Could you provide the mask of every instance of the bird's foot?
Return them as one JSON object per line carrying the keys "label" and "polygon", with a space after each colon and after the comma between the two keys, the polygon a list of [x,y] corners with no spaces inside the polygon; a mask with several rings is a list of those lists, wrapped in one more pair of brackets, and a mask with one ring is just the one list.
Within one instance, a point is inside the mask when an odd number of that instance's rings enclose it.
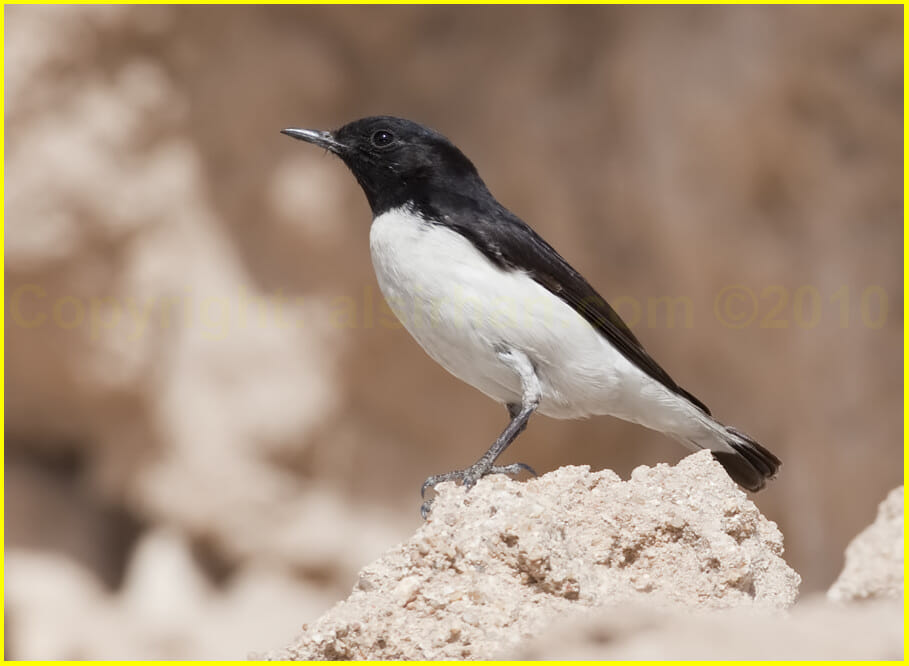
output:
{"label": "bird's foot", "polygon": [[[468,490],[480,479],[491,474],[499,474],[514,475],[524,471],[529,472],[532,476],[537,476],[536,472],[528,465],[523,463],[515,463],[507,465],[494,465],[481,460],[470,467],[428,477],[421,488],[421,497],[425,498],[426,491],[445,481],[457,481]],[[422,503],[421,514],[424,520],[428,516],[433,500],[432,497]]]}

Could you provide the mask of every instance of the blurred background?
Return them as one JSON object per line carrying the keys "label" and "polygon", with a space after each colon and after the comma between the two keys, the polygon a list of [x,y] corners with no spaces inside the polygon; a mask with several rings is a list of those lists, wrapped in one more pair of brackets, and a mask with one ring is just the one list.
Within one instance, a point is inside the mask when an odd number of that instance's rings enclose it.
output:
{"label": "blurred background", "polygon": [[[352,588],[357,570],[419,526],[419,487],[426,476],[472,463],[506,424],[505,410],[437,367],[392,319],[375,285],[368,250],[369,209],[358,186],[339,161],[277,133],[283,127],[335,128],[357,117],[388,112],[441,130],[469,155],[498,199],[535,227],[617,307],[655,358],[719,417],[753,435],[785,461],[780,478],[753,499],[786,535],[786,558],[803,577],[803,593],[826,589],[841,569],[845,544],[873,519],[877,503],[902,480],[902,142],[902,7],[6,7],[5,12],[5,613],[7,658],[237,658],[279,646]],[[572,422],[537,417],[505,458],[530,463],[541,473],[572,463],[629,474],[635,466],[677,461],[685,450],[664,437],[606,417]]]}

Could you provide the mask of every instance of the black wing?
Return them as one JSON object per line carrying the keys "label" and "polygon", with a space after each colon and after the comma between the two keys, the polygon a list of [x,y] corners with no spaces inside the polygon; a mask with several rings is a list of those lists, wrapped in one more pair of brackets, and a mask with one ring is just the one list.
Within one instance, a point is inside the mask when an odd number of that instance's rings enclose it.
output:
{"label": "black wing", "polygon": [[709,410],[704,403],[674,382],[667,372],[646,352],[642,345],[617,313],[565,259],[529,226],[505,208],[499,206],[494,210],[465,212],[456,216],[446,216],[445,222],[471,241],[487,258],[500,267],[524,271],[540,284],[569,305],[582,316],[629,360],[648,375],[675,393],[687,399],[710,415]]}

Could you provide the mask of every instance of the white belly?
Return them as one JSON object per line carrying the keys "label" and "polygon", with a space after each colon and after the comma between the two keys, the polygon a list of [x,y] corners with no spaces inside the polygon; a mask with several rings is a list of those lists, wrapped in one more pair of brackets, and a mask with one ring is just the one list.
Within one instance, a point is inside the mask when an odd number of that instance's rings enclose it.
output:
{"label": "white belly", "polygon": [[532,360],[543,390],[539,411],[552,417],[565,418],[611,413],[623,417],[619,387],[628,369],[638,372],[574,310],[523,272],[503,272],[482,255],[468,240],[443,226],[428,224],[411,212],[395,210],[375,218],[370,231],[370,248],[379,286],[392,310],[427,353],[451,373],[501,403],[521,403],[520,379],[497,358],[496,349],[511,348],[520,350]]}
{"label": "white belly", "polygon": [[424,350],[449,372],[503,404],[522,402],[519,376],[500,361],[496,350],[511,348],[523,352],[531,360],[543,390],[538,412],[554,418],[575,418],[598,414],[615,416],[683,439],[711,427],[712,420],[695,407],[633,365],[570,306],[521,271],[501,271],[460,234],[440,225],[429,224],[411,212],[398,209],[381,215],[374,220],[370,232],[371,255],[380,288],[392,310]]}

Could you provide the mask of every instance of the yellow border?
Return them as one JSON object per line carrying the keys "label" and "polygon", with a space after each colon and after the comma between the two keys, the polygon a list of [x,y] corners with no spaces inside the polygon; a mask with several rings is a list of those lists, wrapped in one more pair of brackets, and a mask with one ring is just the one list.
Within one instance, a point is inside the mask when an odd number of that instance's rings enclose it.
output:
{"label": "yellow border", "polygon": [[[903,299],[903,314],[909,307],[909,282],[905,268],[905,260],[909,245],[907,241],[905,209],[905,193],[909,186],[909,175],[907,175],[906,144],[906,134],[907,126],[905,112],[909,98],[907,94],[907,67],[909,60],[905,46],[905,42],[909,19],[905,10],[905,2],[901,0],[884,0],[873,4],[886,5],[899,4],[904,6],[904,48],[904,130],[903,141],[904,163],[904,197],[903,254],[904,258]],[[4,504],[4,511],[0,513],[0,541],[5,556],[5,401],[4,391],[5,387],[5,251],[4,254],[4,270],[0,280],[3,289],[0,293],[0,302],[4,305],[2,314],[3,326],[0,330],[0,343],[3,343],[4,354],[0,362],[0,370],[3,370],[4,382],[0,389],[0,397],[4,397],[3,408],[0,412],[0,422],[4,427],[4,454],[0,464],[0,490],[4,490],[3,497],[0,502]],[[909,402],[906,390],[907,352],[909,339],[904,324],[903,371],[904,421],[903,433],[904,453],[904,480],[909,474],[909,462],[907,458],[905,416]],[[90,4],[249,4],[235,0],[225,3],[202,0],[198,2],[167,2],[160,0],[143,3],[119,3],[104,0]],[[832,5],[853,4],[866,4],[837,0],[822,3],[810,0],[806,3],[796,3],[783,0],[764,0],[761,4],[778,5],[801,4],[828,4]],[[392,0],[386,3],[376,3],[359,0],[343,3],[302,3],[280,1],[268,4],[414,4],[405,0]],[[526,4],[534,5],[553,4],[540,0],[520,3],[509,0],[497,3],[479,2],[469,0],[455,3],[418,3],[423,4]],[[719,3],[702,0],[695,0],[687,3],[673,2],[648,3],[661,5],[684,4],[708,5],[721,4],[753,4],[745,2]],[[0,203],[4,203],[3,214],[0,218],[0,227],[4,232],[0,240],[0,245],[5,244],[5,178],[0,193]],[[0,109],[3,109],[5,118],[5,67],[4,74],[0,74],[0,87],[4,93],[0,98]],[[0,37],[5,45],[5,11],[0,14]],[[5,621],[0,626],[0,645],[5,659]],[[0,587],[4,592],[5,599],[4,563],[0,563]],[[0,132],[0,146],[3,150],[5,159],[5,122]],[[595,2],[588,0],[582,0],[568,4],[623,4]],[[29,2],[3,2],[4,6],[34,4]],[[234,664],[256,663],[247,661],[223,661],[217,663]],[[57,4],[86,4],[75,0],[66,0]],[[173,664],[190,664],[196,662],[180,661],[159,662]],[[904,630],[904,659],[906,652],[907,640]],[[0,165],[0,176],[4,172],[5,160]],[[100,664],[108,662],[88,661],[79,663]],[[904,628],[905,630],[906,600],[904,595]],[[486,663],[502,664],[515,662],[495,661]],[[747,661],[742,663],[767,663],[765,662]],[[433,662],[409,662],[415,664],[424,664]],[[638,662],[645,664],[651,664],[659,662]],[[904,581],[905,579],[905,556],[904,558]],[[4,55],[0,57],[1,63],[5,55],[4,47]]]}
{"label": "yellow border", "polygon": [[[0,499],[3,509],[0,513],[0,540],[3,550],[3,563],[0,563],[0,589],[2,589],[4,602],[4,622],[0,623],[0,646],[4,660],[6,659],[5,642],[5,577],[4,573],[5,553],[5,423],[5,264],[5,250],[4,248],[3,271],[0,280],[0,302],[3,306],[0,316],[3,320],[3,325],[0,329],[0,343],[3,347],[3,355],[0,359],[0,367],[4,380],[0,390],[0,395],[3,399],[3,407],[0,411],[0,422],[3,426],[3,455],[0,461],[0,491],[2,491],[2,499]],[[3,111],[4,124],[0,131],[0,145],[4,158],[0,165],[0,178],[4,184],[0,188],[0,203],[4,212],[0,218],[0,228],[3,232],[0,236],[0,246],[5,244],[5,178],[3,177],[5,164],[5,66],[0,78],[0,107]],[[0,57],[0,65],[5,61],[5,9],[0,15],[0,37],[4,45],[4,55]]]}
{"label": "yellow border", "polygon": [[[903,352],[903,446],[904,469],[903,482],[909,475],[909,464],[907,464],[907,448],[906,417],[908,404],[906,385],[907,351],[907,338],[905,322],[905,315],[909,299],[907,295],[908,284],[906,267],[907,245],[906,206],[906,192],[909,181],[907,177],[906,136],[907,127],[906,118],[906,105],[909,98],[907,91],[909,57],[907,57],[906,42],[907,27],[909,28],[905,3],[903,3],[903,61],[904,75],[903,110],[904,116],[903,139],[903,168],[904,178],[903,201],[904,220],[903,225],[903,327],[904,331]],[[908,643],[906,637],[906,599],[904,591],[903,602],[903,634],[904,638],[903,653],[903,659],[906,659],[906,650]],[[904,529],[903,558],[904,566],[903,576],[904,586],[906,581],[905,534]]]}
{"label": "yellow border", "polygon": [[[134,4],[143,5],[231,5],[235,4],[244,5],[254,4],[269,5],[323,5],[327,4],[352,5],[411,5],[418,4],[441,5],[551,5],[555,4],[574,5],[616,5],[639,4],[656,6],[661,5],[728,5],[732,4],[753,5],[803,5],[807,4],[826,5],[858,5],[862,4],[881,5],[906,5],[905,0],[882,0],[875,2],[858,2],[846,0],[807,0],[803,2],[794,2],[790,0],[763,0],[759,2],[749,2],[745,0],[734,0],[730,2],[714,2],[710,0],[693,0],[689,2],[666,1],[656,2],[644,2],[640,0],[630,0],[630,2],[599,2],[595,0],[574,0],[570,2],[548,2],[544,0],[531,0],[522,2],[517,0],[503,0],[499,2],[492,2],[484,0],[468,0],[416,2],[405,0],[389,0],[385,2],[373,2],[369,0],[352,0],[341,2],[330,0],[326,2],[310,1],[298,2],[291,0],[280,0],[264,3],[252,3],[241,0],[228,0],[224,2],[213,0],[180,0],[169,2],[165,0],[150,0],[146,2],[117,2],[113,0],[98,0],[88,3],[75,0],[64,0],[53,4],[103,5],[107,4],[114,5]],[[17,2],[4,2],[3,5],[19,5],[44,4],[35,1]]]}

